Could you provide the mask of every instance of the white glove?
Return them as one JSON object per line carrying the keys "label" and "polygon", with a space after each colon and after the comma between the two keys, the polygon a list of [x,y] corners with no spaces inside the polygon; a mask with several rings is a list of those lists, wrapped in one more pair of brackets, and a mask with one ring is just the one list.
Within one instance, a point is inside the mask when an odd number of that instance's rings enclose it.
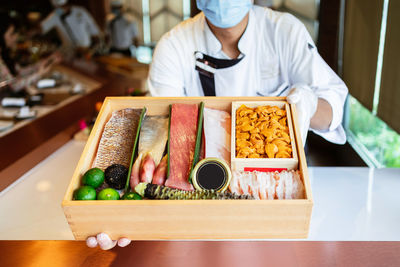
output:
{"label": "white glove", "polygon": [[131,240],[126,238],[122,238],[117,241],[113,241],[108,235],[104,233],[100,233],[95,237],[91,237],[87,238],[86,242],[87,246],[93,248],[99,245],[102,250],[107,250],[111,249],[117,245],[118,243],[118,246],[123,247],[128,246],[131,242]]}
{"label": "white glove", "polygon": [[310,126],[310,120],[314,115],[317,109],[318,101],[318,97],[310,87],[302,84],[298,84],[293,86],[287,97],[287,101],[291,104],[295,104],[298,116],[298,121],[300,128],[301,136],[304,147],[305,144],[308,130]]}

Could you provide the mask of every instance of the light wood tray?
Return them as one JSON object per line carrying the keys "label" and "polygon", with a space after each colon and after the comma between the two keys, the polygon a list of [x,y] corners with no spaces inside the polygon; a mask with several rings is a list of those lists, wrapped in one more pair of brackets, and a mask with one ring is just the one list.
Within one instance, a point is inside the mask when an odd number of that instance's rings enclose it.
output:
{"label": "light wood tray", "polygon": [[[297,153],[295,136],[293,128],[293,122],[289,104],[285,101],[236,101],[232,103],[231,136],[231,166],[232,170],[243,171],[245,167],[252,168],[268,168],[277,169],[296,170],[298,167],[298,157]],[[289,129],[289,135],[291,140],[292,150],[292,158],[236,158],[236,111],[242,104],[248,107],[253,108],[260,106],[276,106],[282,109],[283,107],[286,111],[287,115],[287,122]]]}
{"label": "light wood tray", "polygon": [[299,159],[299,169],[304,180],[306,195],[306,199],[290,200],[151,200],[131,201],[127,200],[107,201],[73,201],[73,192],[81,185],[81,177],[90,167],[94,159],[104,126],[114,111],[126,108],[138,108],[147,107],[147,115],[168,115],[169,105],[173,103],[185,103],[196,104],[203,101],[206,107],[224,110],[230,113],[232,101],[285,101],[282,97],[269,98],[265,97],[188,97],[166,98],[132,97],[110,97],[105,100],[65,195],[62,204],[63,210],[76,240],[82,240],[102,232],[109,234],[114,239],[125,237],[135,240],[167,240],[196,239],[200,240],[211,239],[257,239],[280,238],[307,238],[313,202],[304,151],[301,140],[294,106],[290,105],[291,112],[294,123],[294,131]]}

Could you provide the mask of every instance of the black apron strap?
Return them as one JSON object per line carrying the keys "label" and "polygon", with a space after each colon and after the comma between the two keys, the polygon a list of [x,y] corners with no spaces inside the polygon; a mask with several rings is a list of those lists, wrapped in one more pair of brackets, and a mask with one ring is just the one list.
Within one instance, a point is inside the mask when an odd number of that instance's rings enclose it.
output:
{"label": "black apron strap", "polygon": [[[216,96],[215,88],[215,84],[214,73],[196,64],[196,68],[199,72],[199,76],[203,91],[204,96]],[[203,64],[201,65],[206,65],[213,69],[219,69],[228,68],[233,66],[240,62],[244,58],[228,60],[230,59],[218,59],[201,53],[201,58],[198,58],[195,59]],[[199,52],[196,52],[196,58]]]}

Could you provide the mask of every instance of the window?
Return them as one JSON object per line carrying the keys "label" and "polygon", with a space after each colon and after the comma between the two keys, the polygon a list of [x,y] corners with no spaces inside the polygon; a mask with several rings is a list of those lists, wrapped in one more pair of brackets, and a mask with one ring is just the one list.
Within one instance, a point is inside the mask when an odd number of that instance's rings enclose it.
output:
{"label": "window", "polygon": [[386,167],[400,167],[400,135],[393,130],[384,122],[363,106],[353,97],[349,96],[347,103],[347,108],[346,112],[347,116],[345,120],[346,129],[349,143],[350,143],[368,165],[379,168]]}

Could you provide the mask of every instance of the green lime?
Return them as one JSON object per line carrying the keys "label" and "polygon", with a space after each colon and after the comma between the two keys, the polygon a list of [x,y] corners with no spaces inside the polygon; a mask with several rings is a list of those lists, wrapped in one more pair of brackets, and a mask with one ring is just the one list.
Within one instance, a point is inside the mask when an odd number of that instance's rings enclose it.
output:
{"label": "green lime", "polygon": [[142,198],[139,194],[132,192],[125,194],[122,199],[125,200],[141,200]]}
{"label": "green lime", "polygon": [[119,194],[115,189],[111,188],[106,188],[102,190],[98,193],[97,199],[100,200],[118,200],[120,198]]}
{"label": "green lime", "polygon": [[96,192],[94,188],[90,186],[82,186],[75,191],[74,198],[76,200],[96,200]]}
{"label": "green lime", "polygon": [[103,184],[105,177],[104,173],[101,169],[97,168],[92,168],[85,173],[83,177],[82,182],[84,185],[88,185],[93,187],[96,188]]}

